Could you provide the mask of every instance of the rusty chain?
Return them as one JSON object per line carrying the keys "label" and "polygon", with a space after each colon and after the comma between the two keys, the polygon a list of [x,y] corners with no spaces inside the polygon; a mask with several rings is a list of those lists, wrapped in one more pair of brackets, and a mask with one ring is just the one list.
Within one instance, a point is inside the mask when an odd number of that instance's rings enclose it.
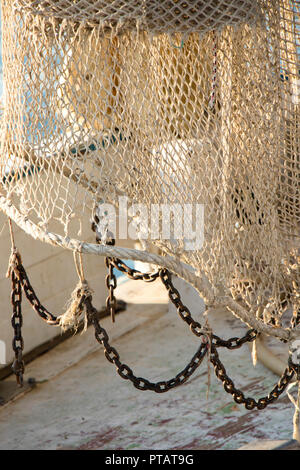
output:
{"label": "rusty chain", "polygon": [[[144,273],[128,266],[128,265],[118,258],[108,258],[110,263],[118,270],[122,272],[127,275],[130,279],[137,280],[142,280],[145,282],[152,282],[156,280],[159,276],[159,271],[152,273]],[[96,215],[94,220],[91,225],[92,231],[96,232],[97,228],[97,224],[99,223],[99,219]],[[106,243],[108,245],[115,245],[115,240],[112,236]],[[102,243],[102,239],[96,234],[96,241],[98,244]]]}
{"label": "rusty chain", "polygon": [[40,317],[50,325],[55,326],[59,326],[59,319],[47,310],[41,303],[36,295],[34,290],[29,280],[26,272],[22,264],[20,262],[16,268],[19,274],[20,280],[26,297],[33,308],[37,312]]}
{"label": "rusty chain", "polygon": [[[108,270],[108,273],[106,277],[106,286],[109,292],[109,294],[106,300],[106,304],[107,310],[111,317],[113,324],[115,320],[116,299],[114,295],[114,290],[117,286],[117,279],[113,271],[114,268],[126,274],[130,279],[137,280],[142,280],[145,282],[152,282],[156,280],[159,276],[159,271],[152,273],[143,273],[128,266],[121,260],[117,258],[106,257],[105,260],[106,266]],[[113,245],[115,244],[115,240],[113,238],[108,244]],[[99,241],[96,237],[96,239],[99,244]]]}
{"label": "rusty chain", "polygon": [[159,271],[154,272],[144,273],[128,266],[121,260],[117,258],[111,258],[111,262],[116,269],[126,274],[130,279],[135,280],[142,280],[145,282],[150,282],[148,283],[155,281],[159,276]]}
{"label": "rusty chain", "polygon": [[[105,261],[106,266],[108,269],[108,273],[105,280],[106,284],[109,294],[106,299],[106,307],[107,311],[111,318],[112,323],[115,323],[116,307],[117,303],[116,299],[114,295],[114,291],[117,286],[117,281],[116,277],[114,273],[114,267],[112,263],[112,258],[106,256]],[[115,244],[115,238],[111,238],[105,242],[107,245],[114,246]],[[100,239],[96,236],[97,243],[100,243]]]}
{"label": "rusty chain", "polygon": [[261,398],[257,401],[253,398],[249,397],[245,397],[244,393],[240,390],[236,388],[233,382],[227,374],[225,369],[219,357],[216,346],[211,346],[210,360],[214,367],[215,373],[217,377],[223,384],[225,391],[233,396],[234,401],[239,404],[244,404],[245,408],[252,411],[255,408],[261,410],[265,408],[270,404],[277,400],[279,397],[285,390],[295,374],[295,365],[289,363],[289,366],[285,370],[278,382],[267,396]]}
{"label": "rusty chain", "polygon": [[[205,342],[202,325],[193,318],[189,309],[183,303],[179,292],[174,286],[172,282],[171,273],[165,269],[161,269],[157,272],[168,292],[170,300],[174,304],[179,315],[189,326],[192,332],[198,337],[202,338],[202,344],[197,352],[201,354],[201,363],[207,349],[210,349],[210,360],[214,367],[217,378],[222,381],[225,391],[233,396],[234,401],[239,404],[243,404],[249,411],[255,408],[261,410],[278,399],[285,390],[293,378],[296,368],[290,365],[285,371],[279,381],[267,396],[261,398],[257,401],[251,397],[246,397],[242,391],[236,388],[233,382],[227,374],[224,366],[220,360],[217,350],[218,347],[224,347],[230,350],[238,349],[247,342],[253,342],[257,337],[257,332],[252,329],[247,331],[242,338],[234,337],[227,340],[222,339],[216,335],[210,334],[210,338],[209,342]],[[182,372],[172,381],[154,384],[145,379],[136,377],[127,365],[121,363],[119,355],[115,349],[110,346],[108,336],[106,332],[99,324],[94,325],[96,338],[99,343],[103,345],[106,356],[108,360],[116,365],[118,373],[122,378],[131,380],[135,387],[142,390],[153,390],[159,393],[173,388],[172,384],[177,382],[179,377],[184,377]],[[191,362],[184,371],[193,370],[193,358]],[[182,379],[182,383],[186,381],[188,377]],[[202,357],[201,348],[205,351]],[[163,391],[160,387],[164,387]]]}
{"label": "rusty chain", "polygon": [[[294,375],[295,371],[294,367],[289,366],[268,396],[261,398],[257,401],[250,397],[245,397],[244,393],[235,387],[233,381],[229,378],[223,365],[219,358],[217,347],[223,346],[229,349],[236,349],[240,347],[248,341],[253,341],[256,336],[251,329],[243,338],[232,338],[226,341],[214,335],[212,335],[214,341],[209,345],[202,332],[200,336],[198,329],[202,326],[193,320],[189,311],[182,303],[177,290],[176,300],[177,305],[181,304],[186,314],[184,318],[192,328],[196,335],[202,337],[201,345],[197,352],[193,357],[189,364],[175,378],[168,381],[154,383],[141,377],[136,377],[130,367],[120,361],[119,353],[110,345],[108,335],[105,329],[100,324],[95,315],[95,310],[91,303],[91,298],[87,298],[85,302],[88,317],[94,326],[96,339],[104,348],[104,352],[107,360],[115,365],[120,376],[126,380],[130,380],[137,389],[142,390],[149,390],[159,393],[166,392],[184,383],[200,365],[206,353],[210,350],[210,360],[214,366],[217,377],[223,382],[224,388],[227,393],[231,393],[235,401],[239,404],[244,404],[247,409],[251,410],[255,408],[261,410],[278,399],[292,379]],[[170,280],[170,283],[174,288],[173,295],[175,290],[176,291]],[[171,298],[175,298],[174,294]]]}
{"label": "rusty chain", "polygon": [[[215,335],[211,334],[210,349],[210,360],[214,367],[217,378],[222,381],[225,391],[233,396],[234,401],[239,404],[244,404],[247,410],[251,410],[255,408],[261,410],[278,399],[280,395],[284,392],[294,375],[297,367],[289,361],[289,365],[281,377],[279,381],[268,395],[262,398],[257,401],[250,397],[246,397],[242,391],[236,388],[233,382],[227,374],[226,370],[219,357],[217,347],[224,347],[230,350],[239,348],[247,342],[251,342],[255,340],[258,333],[254,330],[249,330],[242,338],[234,337],[227,340],[224,340]],[[174,286],[171,279],[171,273],[164,269],[160,271],[160,277],[168,292],[170,300],[175,306],[180,317],[189,325],[192,332],[197,336],[201,336],[203,331],[200,323],[194,320],[188,308],[182,302],[179,292]],[[298,365],[298,376],[300,367]]]}
{"label": "rusty chain", "polygon": [[[117,301],[114,295],[114,291],[117,286],[117,280],[113,270],[115,268],[125,274],[130,278],[134,280],[142,280],[145,282],[152,282],[156,280],[159,275],[159,270],[155,273],[143,273],[128,266],[121,260],[118,258],[105,257],[105,263],[108,270],[108,273],[105,280],[106,284],[109,294],[106,299],[106,305],[107,311],[110,315],[113,324],[115,321],[115,314]],[[99,223],[99,219],[95,214],[95,219],[92,223],[91,227],[94,232],[96,232],[96,241],[98,244],[102,243],[102,239],[98,236],[97,231],[97,224]],[[115,240],[111,234],[111,236],[105,240],[105,245],[115,246]]]}
{"label": "rusty chain", "polygon": [[[95,329],[95,335],[96,339],[104,348],[105,355],[109,362],[114,363],[120,376],[124,379],[129,379],[135,387],[141,390],[151,390],[157,393],[162,393],[172,389],[186,382],[188,379],[196,370],[200,365],[207,352],[207,344],[203,342],[191,360],[185,368],[171,380],[154,383],[144,378],[135,376],[132,370],[128,365],[121,363],[119,353],[109,343],[109,338],[105,329],[101,327],[99,320],[97,318],[97,310],[92,304],[92,296],[83,296],[82,302],[86,309],[88,319],[93,325]],[[18,263],[11,275],[15,277],[17,272],[19,276],[19,288],[23,287],[26,296],[32,306],[42,319],[51,325],[59,325],[58,319],[53,315],[41,304],[34,291],[31,285],[26,272],[20,260],[18,260]],[[116,282],[112,286],[112,292],[116,286]],[[20,299],[14,299],[17,301]]]}
{"label": "rusty chain", "polygon": [[[92,304],[92,298],[90,297],[85,300],[86,309],[88,318],[92,323],[95,329],[95,335],[96,339],[104,348],[105,358],[116,366],[118,374],[125,380],[129,380],[133,383],[134,387],[140,390],[150,390],[159,393],[166,392],[186,382],[199,366],[207,352],[207,344],[203,342],[196,353],[186,367],[173,379],[154,383],[144,378],[135,376],[132,370],[127,364],[121,363],[119,353],[109,343],[109,338],[106,331],[100,324],[95,315],[96,311]],[[110,313],[113,323],[115,320],[116,299],[114,295],[114,291],[117,286],[117,279],[113,272],[113,267],[124,273],[130,278],[134,280],[142,280],[145,282],[154,282],[159,276],[159,270],[155,273],[143,273],[127,266],[123,261],[117,258],[106,257],[105,261],[108,272],[106,279],[106,284],[109,294],[106,300],[107,311]],[[115,245],[115,239],[111,238],[106,244],[111,245]],[[102,241],[96,236],[97,244]]]}
{"label": "rusty chain", "polygon": [[[244,404],[249,411],[255,408],[260,410],[277,400],[291,381],[295,373],[300,377],[300,367],[293,364],[289,359],[289,365],[277,384],[268,395],[257,401],[250,397],[245,397],[244,393],[235,387],[219,357],[217,347],[224,347],[228,349],[237,349],[247,342],[251,342],[258,336],[254,330],[249,330],[244,337],[240,338],[235,337],[228,340],[224,340],[210,333],[210,341],[206,341],[206,336],[200,323],[194,320],[189,310],[182,302],[179,292],[174,286],[171,279],[171,273],[165,269],[160,269],[158,273],[169,294],[169,298],[175,306],[180,317],[189,325],[192,332],[201,339],[200,347],[185,368],[169,381],[152,382],[142,377],[135,376],[131,368],[120,360],[120,356],[116,349],[110,345],[108,333],[100,324],[96,310],[92,303],[92,295],[84,296],[82,302],[86,310],[88,319],[94,327],[96,340],[103,346],[106,359],[116,367],[118,373],[123,379],[131,381],[135,388],[143,391],[148,390],[158,393],[164,393],[186,382],[201,364],[205,356],[209,351],[209,358],[214,367],[217,378],[222,381],[225,391],[233,396],[234,401],[239,404]],[[48,324],[57,325],[59,320],[47,310],[39,301],[30,283],[25,270],[19,258],[17,266],[11,273],[13,313],[12,322],[15,332],[13,346],[16,358],[13,365],[13,369],[17,377],[18,382],[22,387],[24,368],[24,363],[22,359],[23,341],[21,334],[22,320],[21,308],[22,294],[22,286],[28,300],[37,312]],[[110,293],[108,297],[107,307],[114,311],[115,302],[114,290],[118,284],[112,269],[116,267],[111,258],[106,258],[106,264],[109,270],[106,283]]]}
{"label": "rusty chain", "polygon": [[105,329],[101,326],[99,321],[96,316],[96,309],[93,307],[91,295],[85,299],[86,310],[88,318],[94,326],[96,340],[103,346],[105,356],[109,362],[115,365],[118,373],[123,379],[131,381],[135,388],[144,391],[149,390],[158,393],[164,393],[186,382],[188,379],[196,370],[200,365],[207,352],[207,343],[202,342],[196,353],[186,367],[172,379],[167,381],[152,382],[144,378],[135,376],[131,368],[127,365],[121,362],[119,354],[115,348],[110,345],[109,341],[109,337]]}
{"label": "rusty chain", "polygon": [[[162,282],[166,288],[168,292],[170,300],[174,305],[176,309],[178,314],[182,319],[182,320],[188,324],[193,334],[199,337],[203,336],[203,329],[200,323],[194,320],[188,307],[183,304],[179,291],[175,288],[172,282],[172,276],[170,272],[165,269],[161,269],[159,273]],[[257,336],[256,331],[252,329],[247,331],[247,333],[242,338],[234,337],[227,340],[222,339],[216,335],[212,334],[210,336],[211,344],[213,344],[217,347],[224,347],[231,350],[240,348],[244,344],[247,342],[251,342],[255,340]]]}
{"label": "rusty chain", "polygon": [[114,267],[112,263],[111,262],[111,258],[107,257],[106,256],[105,261],[106,265],[108,269],[108,273],[106,277],[106,286],[109,292],[109,294],[106,299],[106,305],[107,311],[110,315],[113,323],[115,322],[115,315],[116,307],[117,303],[116,298],[114,295],[114,290],[117,286],[117,280],[115,275],[113,271]]}
{"label": "rusty chain", "polygon": [[20,279],[17,277],[16,273],[12,270],[11,274],[12,290],[11,295],[11,299],[13,310],[11,321],[14,331],[14,335],[12,343],[12,346],[15,354],[15,358],[12,365],[12,369],[16,377],[17,382],[20,387],[24,386],[23,385],[24,363],[23,359],[22,354],[24,347],[24,343],[21,330],[22,330],[23,320],[21,307],[22,299],[22,287]]}
{"label": "rusty chain", "polygon": [[167,290],[171,302],[175,305],[177,312],[183,321],[188,324],[193,334],[199,337],[203,337],[203,329],[200,323],[194,320],[189,309],[182,303],[181,297],[179,292],[174,286],[171,280],[171,273],[165,269],[161,269],[159,272],[160,278],[162,282]]}

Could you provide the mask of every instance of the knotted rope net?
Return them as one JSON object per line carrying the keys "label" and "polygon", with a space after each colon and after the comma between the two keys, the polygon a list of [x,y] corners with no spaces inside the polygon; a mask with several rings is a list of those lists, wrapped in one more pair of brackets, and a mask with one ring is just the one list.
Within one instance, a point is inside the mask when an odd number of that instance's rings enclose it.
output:
{"label": "knotted rope net", "polygon": [[[80,252],[147,261],[168,268],[196,287],[208,305],[224,305],[254,329],[288,340],[298,336],[300,268],[300,155],[300,87],[299,83],[300,9],[298,0],[56,0],[2,0],[5,100],[1,126],[1,209],[34,238]],[[171,206],[179,209],[200,206],[204,208],[203,243],[192,250],[180,230],[175,212],[173,237],[162,237],[160,233],[146,239],[146,250],[142,251],[89,243],[81,234],[82,220],[87,216],[94,220],[103,204],[111,204],[118,209],[125,196],[129,204],[138,204],[151,212],[155,208]],[[291,327],[284,323],[285,313],[291,311]],[[159,210],[154,228],[162,223],[163,214]],[[151,244],[160,248],[160,255],[152,253]]]}

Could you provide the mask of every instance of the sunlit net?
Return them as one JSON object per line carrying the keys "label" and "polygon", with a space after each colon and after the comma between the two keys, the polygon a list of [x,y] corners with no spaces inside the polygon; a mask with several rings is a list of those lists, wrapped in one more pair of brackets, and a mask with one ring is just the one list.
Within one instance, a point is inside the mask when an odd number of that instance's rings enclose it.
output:
{"label": "sunlit net", "polygon": [[118,207],[119,196],[127,196],[130,203],[143,204],[150,209],[153,204],[204,204],[204,243],[201,249],[187,250],[184,239],[158,239],[154,242],[163,252],[191,266],[207,279],[217,303],[221,296],[229,295],[256,317],[271,325],[279,326],[285,311],[290,308],[295,312],[299,310],[300,258],[299,250],[300,230],[300,145],[299,122],[300,116],[299,53],[300,37],[299,2],[295,0],[149,0],[110,1],[82,0],[14,1],[2,0],[3,24],[3,63],[6,98],[2,121],[1,152],[2,194],[23,217],[37,225],[45,234],[51,231],[81,241],[80,228],[84,217],[94,218],[100,203],[111,203]]}

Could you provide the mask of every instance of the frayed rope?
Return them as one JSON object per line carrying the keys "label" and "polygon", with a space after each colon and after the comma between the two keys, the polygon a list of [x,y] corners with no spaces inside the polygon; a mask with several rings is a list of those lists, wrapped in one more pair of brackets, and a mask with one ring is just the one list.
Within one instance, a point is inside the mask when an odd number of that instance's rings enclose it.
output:
{"label": "frayed rope", "polygon": [[16,275],[19,279],[19,274],[18,267],[20,263],[21,265],[21,257],[17,249],[15,248],[13,248],[9,259],[7,271],[6,276],[8,278],[10,278],[12,274],[12,272],[15,272]]}
{"label": "frayed rope", "polygon": [[10,218],[8,218],[8,222],[11,241],[11,254],[9,260],[8,267],[6,275],[7,278],[10,278],[13,271],[19,280],[20,276],[18,269],[18,266],[22,263],[20,254],[17,249],[15,243],[12,222]]}
{"label": "frayed rope", "polygon": [[[70,328],[73,328],[76,332],[79,326],[84,310],[84,300],[92,295],[92,291],[89,286],[86,280],[80,280],[72,293],[70,298],[68,307],[65,313],[62,314],[59,318],[59,324],[64,332],[65,331]],[[83,331],[86,331],[88,322],[86,312],[84,318],[84,327]]]}

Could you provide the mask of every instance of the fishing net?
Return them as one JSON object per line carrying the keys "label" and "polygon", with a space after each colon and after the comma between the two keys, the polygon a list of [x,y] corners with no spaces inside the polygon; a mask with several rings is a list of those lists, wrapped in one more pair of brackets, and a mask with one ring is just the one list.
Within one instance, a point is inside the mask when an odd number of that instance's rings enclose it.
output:
{"label": "fishing net", "polygon": [[[2,1],[5,101],[1,125],[1,206],[5,213],[35,238],[75,251],[148,261],[167,268],[185,279],[198,289],[208,306],[224,305],[254,328],[287,340],[298,321],[300,273],[300,156],[300,87],[299,83],[300,9],[298,0],[114,0]],[[139,214],[131,212],[131,220],[139,227],[138,238],[144,240],[146,249],[141,251],[88,243],[81,233],[83,216],[88,215],[97,225],[102,205],[112,204],[118,212],[125,197],[129,207],[139,204]],[[199,209],[195,240],[180,231],[179,216],[185,208],[204,207],[204,214]],[[170,236],[162,236],[160,227],[163,222],[162,207],[173,209],[173,230]],[[152,225],[152,236],[145,234],[145,222],[141,223],[141,212],[146,209],[157,217]],[[284,324],[285,312],[292,311],[290,329]],[[186,210],[186,225],[194,223],[193,213]],[[159,248],[160,254],[153,254],[152,245]]]}

